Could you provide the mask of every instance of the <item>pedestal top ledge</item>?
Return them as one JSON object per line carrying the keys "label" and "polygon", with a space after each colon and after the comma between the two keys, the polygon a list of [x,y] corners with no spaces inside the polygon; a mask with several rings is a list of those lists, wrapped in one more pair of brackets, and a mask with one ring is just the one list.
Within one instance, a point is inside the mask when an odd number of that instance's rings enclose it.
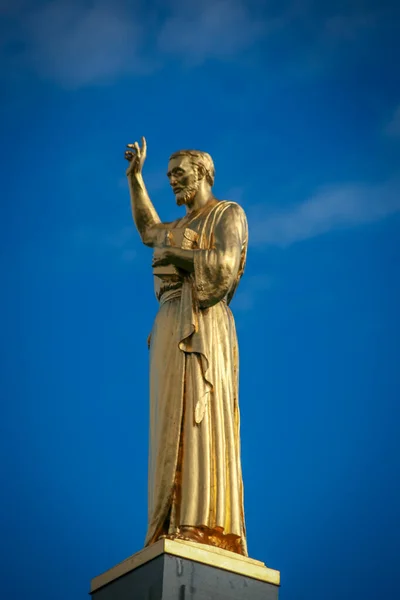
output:
{"label": "pedestal top ledge", "polygon": [[187,559],[217,568],[269,583],[278,586],[280,585],[280,572],[267,567],[263,562],[242,556],[232,552],[211,546],[179,540],[163,539],[133,555],[104,573],[92,579],[90,593],[92,594],[104,586],[138,568],[148,562],[163,554],[167,554]]}

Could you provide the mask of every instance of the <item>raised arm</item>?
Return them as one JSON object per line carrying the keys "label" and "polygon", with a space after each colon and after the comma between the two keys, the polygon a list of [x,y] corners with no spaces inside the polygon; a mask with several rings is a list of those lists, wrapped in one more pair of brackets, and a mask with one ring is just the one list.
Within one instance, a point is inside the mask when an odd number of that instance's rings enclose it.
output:
{"label": "raised arm", "polygon": [[128,180],[130,193],[132,214],[135,225],[144,244],[150,246],[156,245],[157,241],[157,235],[162,227],[160,219],[148,195],[142,174],[142,170],[147,152],[146,138],[142,137],[142,148],[140,148],[138,143],[131,144],[127,144],[128,150],[125,151],[125,157],[130,163],[126,173]]}

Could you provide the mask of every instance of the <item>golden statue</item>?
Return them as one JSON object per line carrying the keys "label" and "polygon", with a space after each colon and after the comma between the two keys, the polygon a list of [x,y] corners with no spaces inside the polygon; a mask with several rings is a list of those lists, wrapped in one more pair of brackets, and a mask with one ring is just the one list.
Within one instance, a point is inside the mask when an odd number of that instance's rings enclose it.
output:
{"label": "golden statue", "polygon": [[146,155],[146,141],[142,137],[142,148],[137,142],[127,145],[126,158],[130,163],[126,173],[128,177],[133,218],[143,243],[154,248],[153,266],[156,295],[160,305],[149,340],[150,356],[150,428],[148,526],[146,547],[161,538],[189,540],[223,548],[247,556],[240,449],[238,393],[238,347],[234,320],[229,306],[245,267],[248,236],[246,216],[242,208],[234,202],[217,200],[212,193],[215,172],[211,155],[190,149],[177,152],[170,157],[167,174],[178,204],[186,206],[186,216],[171,223],[162,223],[148,195],[142,175],[142,170]]}

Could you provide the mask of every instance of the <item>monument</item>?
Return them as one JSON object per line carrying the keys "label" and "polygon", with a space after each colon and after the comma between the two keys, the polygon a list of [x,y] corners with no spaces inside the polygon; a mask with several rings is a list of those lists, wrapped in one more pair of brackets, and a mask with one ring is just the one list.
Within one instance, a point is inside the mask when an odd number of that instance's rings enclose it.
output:
{"label": "monument", "polygon": [[278,599],[279,573],[248,557],[243,499],[243,486],[240,451],[240,420],[238,398],[238,346],[234,319],[229,306],[245,269],[248,238],[247,220],[243,210],[236,202],[216,200],[212,192],[215,174],[213,160],[208,153],[195,150],[180,150],[170,157],[167,175],[178,205],[186,208],[186,215],[172,222],[162,223],[147,193],[142,173],[147,151],[146,142],[142,137],[142,144],[128,144],[125,154],[133,220],[143,243],[153,249],[152,269],[159,308],[148,342],[150,354],[150,433],[148,495],[148,526],[144,549],[92,581],[91,594],[95,600],[156,599],[274,599]]}

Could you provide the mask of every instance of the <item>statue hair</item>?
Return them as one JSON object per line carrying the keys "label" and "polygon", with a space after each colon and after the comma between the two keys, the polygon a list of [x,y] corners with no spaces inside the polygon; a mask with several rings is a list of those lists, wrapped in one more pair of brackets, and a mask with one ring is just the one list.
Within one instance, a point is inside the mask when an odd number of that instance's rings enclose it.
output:
{"label": "statue hair", "polygon": [[214,185],[215,173],[215,169],[213,160],[210,154],[202,151],[194,150],[181,150],[174,153],[170,156],[170,160],[173,158],[180,156],[188,156],[191,160],[192,164],[198,167],[202,167],[205,171],[206,179],[211,187]]}

